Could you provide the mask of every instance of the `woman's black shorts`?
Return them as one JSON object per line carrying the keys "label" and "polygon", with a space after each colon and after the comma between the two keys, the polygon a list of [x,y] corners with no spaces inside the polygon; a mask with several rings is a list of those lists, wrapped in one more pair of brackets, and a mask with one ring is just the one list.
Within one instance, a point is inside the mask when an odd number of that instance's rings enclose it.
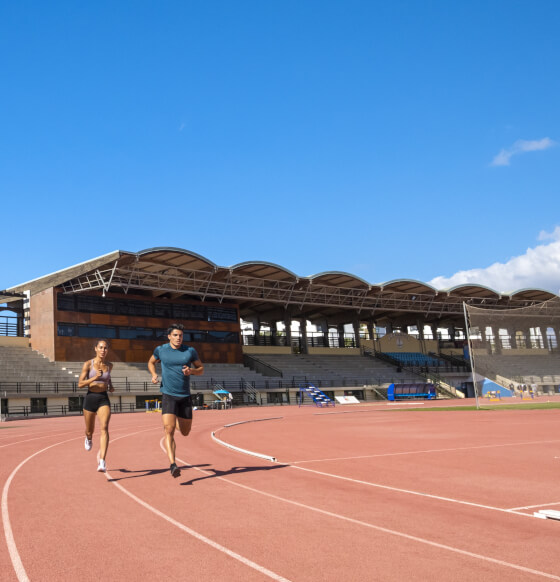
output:
{"label": "woman's black shorts", "polygon": [[181,397],[176,397],[163,393],[162,396],[162,414],[173,414],[179,418],[188,419],[192,419],[192,407],[191,396]]}
{"label": "woman's black shorts", "polygon": [[110,401],[108,397],[108,393],[106,392],[97,393],[88,391],[84,399],[83,405],[83,409],[91,412],[96,413],[100,407],[105,406],[110,406]]}

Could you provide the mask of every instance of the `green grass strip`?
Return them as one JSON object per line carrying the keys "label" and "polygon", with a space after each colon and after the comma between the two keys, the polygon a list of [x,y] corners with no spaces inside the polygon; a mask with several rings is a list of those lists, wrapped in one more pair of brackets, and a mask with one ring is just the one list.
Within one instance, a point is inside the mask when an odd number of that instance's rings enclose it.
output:
{"label": "green grass strip", "polygon": [[[527,410],[552,409],[560,409],[560,402],[536,402],[532,403],[504,404],[491,405],[487,404],[481,405],[478,410]],[[398,410],[423,411],[475,411],[477,410],[476,406],[469,405],[469,406],[430,407],[409,408],[403,409],[399,408]]]}

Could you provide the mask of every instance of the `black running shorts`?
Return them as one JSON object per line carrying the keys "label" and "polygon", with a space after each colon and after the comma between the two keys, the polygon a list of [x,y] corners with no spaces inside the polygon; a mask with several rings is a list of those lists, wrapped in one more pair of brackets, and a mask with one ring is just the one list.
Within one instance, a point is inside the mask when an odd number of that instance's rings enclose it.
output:
{"label": "black running shorts", "polygon": [[84,399],[83,405],[83,409],[91,412],[96,413],[100,407],[105,406],[110,406],[110,402],[107,391],[99,393],[93,392],[88,391]]}
{"label": "black running shorts", "polygon": [[184,419],[192,419],[192,407],[191,396],[181,397],[176,397],[163,393],[162,396],[162,414],[173,414],[178,417]]}

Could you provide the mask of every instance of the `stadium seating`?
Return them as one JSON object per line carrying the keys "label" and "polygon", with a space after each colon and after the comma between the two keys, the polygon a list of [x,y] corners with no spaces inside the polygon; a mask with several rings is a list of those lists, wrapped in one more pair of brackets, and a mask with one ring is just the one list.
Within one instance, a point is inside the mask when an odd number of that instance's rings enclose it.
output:
{"label": "stadium seating", "polygon": [[[321,386],[359,386],[371,384],[384,384],[394,381],[397,376],[400,380],[405,381],[404,375],[398,373],[394,365],[371,357],[363,356],[299,355],[284,354],[280,355],[260,354],[255,358],[277,369],[282,371],[284,381],[292,381],[296,385],[303,380]],[[408,379],[412,382],[418,377],[412,376]]]}
{"label": "stadium seating", "polygon": [[445,361],[417,352],[386,352],[387,355],[400,362],[404,365],[413,366],[421,366],[438,367],[447,365]]}
{"label": "stadium seating", "polygon": [[[259,373],[242,364],[224,364],[204,363],[205,375],[191,378],[192,391],[207,391],[219,386],[231,392],[269,391],[297,388],[303,382],[312,383],[322,389],[345,387],[383,386],[392,383],[417,383],[420,377],[412,372],[399,372],[395,365],[373,357],[354,355],[345,356],[291,354],[277,355],[261,354],[252,358],[276,369],[280,372],[274,376],[267,376],[265,372]],[[10,393],[51,392],[76,392],[78,379],[84,362],[52,362],[29,348],[17,347],[0,347],[0,388]],[[152,388],[146,362],[130,363],[114,362],[112,377],[116,390],[136,393],[148,391]],[[35,383],[40,383],[42,388],[35,388]]]}
{"label": "stadium seating", "polygon": [[45,357],[27,347],[12,347],[0,346],[0,382],[4,383],[27,382],[41,382],[48,383],[59,382],[68,383],[75,380],[73,373],[50,361]]}
{"label": "stadium seating", "polygon": [[560,385],[560,359],[557,355],[552,357],[548,353],[544,354],[527,354],[505,355],[493,354],[489,361],[492,365],[491,372],[519,383],[536,383],[541,385],[556,386]]}

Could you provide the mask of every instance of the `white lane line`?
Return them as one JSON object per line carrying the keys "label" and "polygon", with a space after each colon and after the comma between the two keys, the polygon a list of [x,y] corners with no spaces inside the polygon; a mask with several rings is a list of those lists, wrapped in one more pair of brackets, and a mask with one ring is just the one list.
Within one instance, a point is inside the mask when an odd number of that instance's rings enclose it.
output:
{"label": "white lane line", "polygon": [[[296,469],[328,477],[347,481],[359,484],[391,491],[428,498],[463,505],[499,512],[524,516],[533,518],[533,515],[511,509],[507,509],[470,502],[457,499],[444,497],[421,492],[394,487],[351,478],[329,473],[302,467],[294,463],[283,463],[272,457],[239,448],[228,444],[215,438],[213,431],[211,434],[212,438],[221,444],[242,453],[263,458],[264,459],[286,465],[293,469]],[[452,451],[461,449],[445,449]],[[346,460],[344,459],[331,459],[334,460]],[[487,448],[485,447],[473,447],[476,448]],[[410,454],[408,453],[396,453],[399,454]],[[433,451],[422,451],[425,452],[435,452]],[[377,456],[385,456],[387,455],[374,455]],[[494,445],[499,447],[504,445]]]}
{"label": "white lane line", "polygon": [[25,570],[15,542],[9,516],[8,503],[8,494],[11,482],[20,468],[32,458],[49,449],[59,445],[77,439],[74,437],[51,445],[36,452],[25,459],[14,469],[6,481],[2,492],[1,507],[2,517],[6,542],[12,564],[19,582],[28,582],[29,579]]}
{"label": "white lane line", "polygon": [[464,451],[484,449],[523,446],[529,445],[544,444],[558,443],[560,440],[533,441],[529,441],[516,443],[510,443],[483,445],[475,446],[450,448],[432,449],[413,451],[408,451],[389,453],[383,453],[368,455],[345,457],[329,458],[289,461],[285,463],[294,464],[330,461],[338,461],[386,457],[401,456],[421,454],[448,452]]}
{"label": "white lane line", "polygon": [[8,550],[13,567],[19,582],[30,582],[17,549],[9,516],[8,499],[8,493],[12,481],[19,469],[34,457],[52,448],[71,441],[83,439],[83,436],[67,439],[51,445],[40,450],[29,456],[17,465],[6,481],[3,488],[0,507],[1,507],[2,519],[5,537]]}
{"label": "white lane line", "polygon": [[[282,417],[266,417],[268,418],[264,418],[245,420],[236,422],[224,425],[222,428],[227,428],[244,424],[259,422],[262,422],[272,420],[280,420],[284,418]],[[222,429],[217,429],[220,430]]]}
{"label": "white lane line", "polygon": [[508,511],[512,512],[518,510],[526,509],[530,509],[542,507],[546,507],[554,505],[560,505],[560,500],[559,502],[543,503],[535,505],[525,506],[521,507],[517,507],[509,509]]}
{"label": "white lane line", "polygon": [[[74,434],[78,431],[74,430],[69,431],[64,431],[59,433],[47,434],[43,433],[39,436],[30,438],[23,440],[5,444],[1,445],[0,444],[0,448],[8,447],[11,446],[31,441],[40,439],[51,438],[67,434]],[[123,427],[119,427],[120,428],[112,430],[112,434],[114,431],[117,435],[124,430],[129,430]]]}
{"label": "white lane line", "polygon": [[272,418],[267,418],[248,420],[228,424],[216,430],[211,432],[211,438],[219,444],[223,446],[242,453],[264,459],[269,461],[276,462],[277,460],[275,457],[241,448],[226,442],[220,439],[216,436],[216,433],[226,428],[250,423],[267,421],[270,420],[279,420],[284,417],[270,417]]}
{"label": "white lane line", "polygon": [[253,456],[261,458],[272,462],[276,462],[276,458],[271,456],[255,452],[232,445],[222,440],[215,436],[215,432],[212,432],[211,435],[212,439],[223,446],[242,453]]}
{"label": "white lane line", "polygon": [[[234,559],[268,577],[279,582],[289,582],[289,580],[256,563],[233,551],[188,527],[169,516],[165,514],[127,490],[123,486],[113,480],[111,483],[137,503],[161,518],[198,540],[227,555]],[[109,471],[105,474],[110,477]]]}
{"label": "white lane line", "polygon": [[323,472],[307,468],[291,465],[289,465],[290,468],[316,474],[327,477],[346,481],[381,489],[423,497],[463,505],[499,512],[519,515],[527,517],[533,517],[533,516],[523,512],[475,503],[421,492],[394,487],[346,477],[330,473]]}
{"label": "white lane line", "polygon": [[35,440],[42,439],[44,440],[47,436],[49,438],[66,434],[72,433],[76,433],[75,429],[74,431],[65,431],[60,433],[50,434],[46,434],[48,435],[42,434],[41,436],[30,438],[24,440],[6,444],[2,445],[0,445],[0,448],[2,448],[20,444],[23,443]]}
{"label": "white lane line", "polygon": [[[223,477],[215,477],[218,479],[240,488],[286,503],[324,515],[388,534],[461,555],[531,574],[553,580],[560,580],[560,576],[555,575],[516,564],[510,563],[505,561],[460,549],[456,547],[443,544],[395,530],[386,528],[325,510],[266,492],[244,485]],[[205,474],[214,475],[213,472],[196,467],[185,461],[177,456],[177,460],[190,467]]]}
{"label": "white lane line", "polygon": [[[143,507],[147,509],[196,539],[227,555],[236,560],[266,576],[278,582],[290,582],[289,580],[237,553],[192,529],[160,511],[151,505],[130,492],[117,482],[113,480],[111,483],[128,496]],[[166,452],[163,446],[163,437],[160,441],[160,446],[164,452]],[[106,474],[107,479],[112,479],[108,470]],[[123,435],[121,438],[127,438]]]}
{"label": "white lane line", "polygon": [[[387,412],[387,409],[382,407],[381,405],[373,405],[375,406],[367,409],[361,408],[357,410],[332,411],[328,412],[316,412],[312,415],[324,416],[328,415],[345,414],[365,413],[370,412]],[[403,403],[393,404],[388,403],[384,406],[416,406],[424,404],[423,402],[415,403]],[[408,410],[407,408],[403,408],[403,410]]]}

